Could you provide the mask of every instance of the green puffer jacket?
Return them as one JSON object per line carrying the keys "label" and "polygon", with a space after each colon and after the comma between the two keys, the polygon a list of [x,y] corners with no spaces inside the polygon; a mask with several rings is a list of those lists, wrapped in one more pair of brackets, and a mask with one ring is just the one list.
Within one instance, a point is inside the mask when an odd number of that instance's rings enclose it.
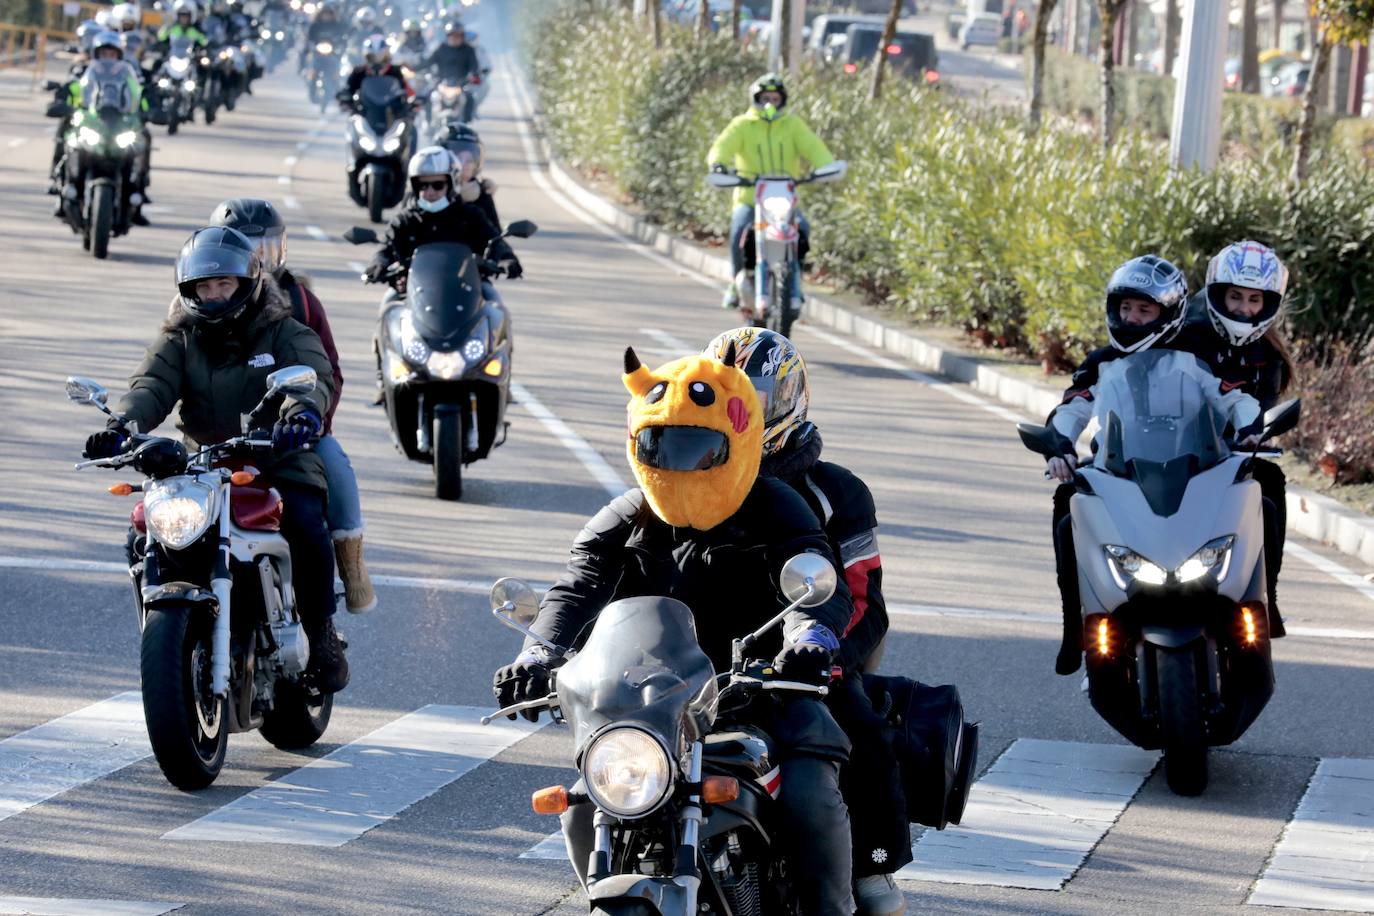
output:
{"label": "green puffer jacket", "polygon": [[[335,395],[332,368],[323,346],[315,332],[291,318],[291,302],[270,278],[263,287],[261,312],[239,333],[199,334],[176,298],[158,339],[148,348],[144,361],[130,378],[129,391],[119,400],[118,411],[137,423],[139,432],[152,432],[181,401],[177,424],[190,447],[216,443],[241,434],[241,414],[252,410],[267,390],[266,377],[275,370],[294,365],[307,365],[317,373],[316,392],[302,399],[285,398],[278,411],[283,419],[308,409],[324,417]],[[296,450],[272,461],[265,456],[254,462],[268,478],[327,490],[322,462],[313,451]],[[264,427],[276,419],[270,405],[259,418]]]}
{"label": "green puffer jacket", "polygon": [[[766,174],[787,174],[799,179],[810,171],[833,162],[834,158],[824,142],[817,137],[802,119],[784,112],[772,121],[765,120],[756,108],[751,107],[747,112],[733,119],[715,140],[707,155],[707,165],[723,164],[734,169],[738,174],[752,178]],[[753,184],[736,188],[733,194],[733,205],[754,205],[754,189]]]}

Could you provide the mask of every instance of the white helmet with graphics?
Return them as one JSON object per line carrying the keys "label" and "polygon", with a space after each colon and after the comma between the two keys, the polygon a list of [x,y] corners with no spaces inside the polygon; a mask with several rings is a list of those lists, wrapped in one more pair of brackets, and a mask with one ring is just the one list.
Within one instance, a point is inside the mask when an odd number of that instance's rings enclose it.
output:
{"label": "white helmet with graphics", "polygon": [[[1207,306],[1210,319],[1217,333],[1237,348],[1259,340],[1279,317],[1288,283],[1288,271],[1270,248],[1253,241],[1240,241],[1225,248],[1210,261],[1206,277]],[[1234,311],[1227,305],[1227,296],[1232,287],[1262,292],[1263,303],[1259,310],[1247,316]]]}

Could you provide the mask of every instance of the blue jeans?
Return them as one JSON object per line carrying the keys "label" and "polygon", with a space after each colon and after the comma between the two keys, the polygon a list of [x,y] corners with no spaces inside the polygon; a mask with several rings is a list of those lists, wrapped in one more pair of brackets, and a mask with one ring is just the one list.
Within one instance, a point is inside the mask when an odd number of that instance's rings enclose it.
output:
{"label": "blue jeans", "polygon": [[[741,204],[732,211],[729,239],[729,248],[732,276],[736,278],[744,266],[744,249],[742,243],[745,232],[750,230],[754,216],[754,206]],[[796,215],[799,233],[798,258],[802,257],[808,245],[810,227],[809,222],[802,211],[798,211]],[[800,281],[800,270],[795,268],[792,272],[790,286],[792,300],[801,298]],[[750,291],[738,290],[743,299]]]}
{"label": "blue jeans", "polygon": [[333,435],[323,435],[315,446],[315,450],[323,462],[328,483],[328,501],[326,517],[329,528],[335,540],[362,535],[364,527],[357,481],[349,458]]}

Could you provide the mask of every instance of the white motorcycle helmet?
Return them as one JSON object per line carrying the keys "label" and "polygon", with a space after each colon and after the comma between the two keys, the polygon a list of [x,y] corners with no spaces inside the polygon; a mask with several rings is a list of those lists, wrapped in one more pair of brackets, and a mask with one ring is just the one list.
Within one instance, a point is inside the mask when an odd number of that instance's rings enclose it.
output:
{"label": "white motorcycle helmet", "polygon": [[[455,176],[457,165],[456,159],[450,151],[440,146],[428,146],[417,151],[410,160],[407,169],[407,177],[417,206],[426,212],[437,213],[447,208],[452,202],[454,196]],[[420,191],[419,184],[424,178],[432,179],[440,176],[447,180],[448,187],[444,196],[436,201],[426,200]]]}
{"label": "white motorcycle helmet", "polygon": [[195,21],[199,13],[198,5],[192,0],[176,0],[172,7],[173,19],[175,20],[183,14],[190,16],[191,23]]}
{"label": "white motorcycle helmet", "polygon": [[367,64],[375,66],[387,63],[390,59],[391,51],[386,38],[380,34],[374,34],[364,40],[362,44],[362,51]]}
{"label": "white motorcycle helmet", "polygon": [[117,29],[117,24],[114,17],[113,9],[101,9],[95,13],[94,18],[95,22],[103,29],[112,31]]}
{"label": "white motorcycle helmet", "polygon": [[354,24],[359,31],[368,32],[375,28],[377,17],[375,10],[369,6],[364,6],[356,11],[353,18]]}
{"label": "white motorcycle helmet", "polygon": [[[1207,308],[1210,320],[1218,335],[1238,348],[1260,339],[1279,318],[1288,282],[1288,271],[1271,249],[1259,243],[1246,240],[1228,246],[1209,261],[1206,277]],[[1263,292],[1263,307],[1255,314],[1246,318],[1233,314],[1226,305],[1227,294],[1232,286]]]}
{"label": "white motorcycle helmet", "polygon": [[112,14],[118,29],[122,31],[131,31],[137,29],[141,24],[142,15],[140,7],[132,3],[121,3],[113,7]]}

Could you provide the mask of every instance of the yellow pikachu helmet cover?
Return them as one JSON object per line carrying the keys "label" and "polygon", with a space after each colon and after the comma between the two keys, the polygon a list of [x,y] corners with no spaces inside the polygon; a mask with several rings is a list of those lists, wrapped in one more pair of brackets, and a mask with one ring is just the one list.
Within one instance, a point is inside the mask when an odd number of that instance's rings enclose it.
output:
{"label": "yellow pikachu helmet cover", "polygon": [[655,514],[670,526],[709,530],[737,513],[755,482],[762,457],[763,413],[753,382],[734,363],[734,346],[730,345],[720,360],[700,355],[682,357],[651,371],[643,366],[631,347],[626,349],[623,381],[631,396],[627,411],[627,456],[636,479]]}

